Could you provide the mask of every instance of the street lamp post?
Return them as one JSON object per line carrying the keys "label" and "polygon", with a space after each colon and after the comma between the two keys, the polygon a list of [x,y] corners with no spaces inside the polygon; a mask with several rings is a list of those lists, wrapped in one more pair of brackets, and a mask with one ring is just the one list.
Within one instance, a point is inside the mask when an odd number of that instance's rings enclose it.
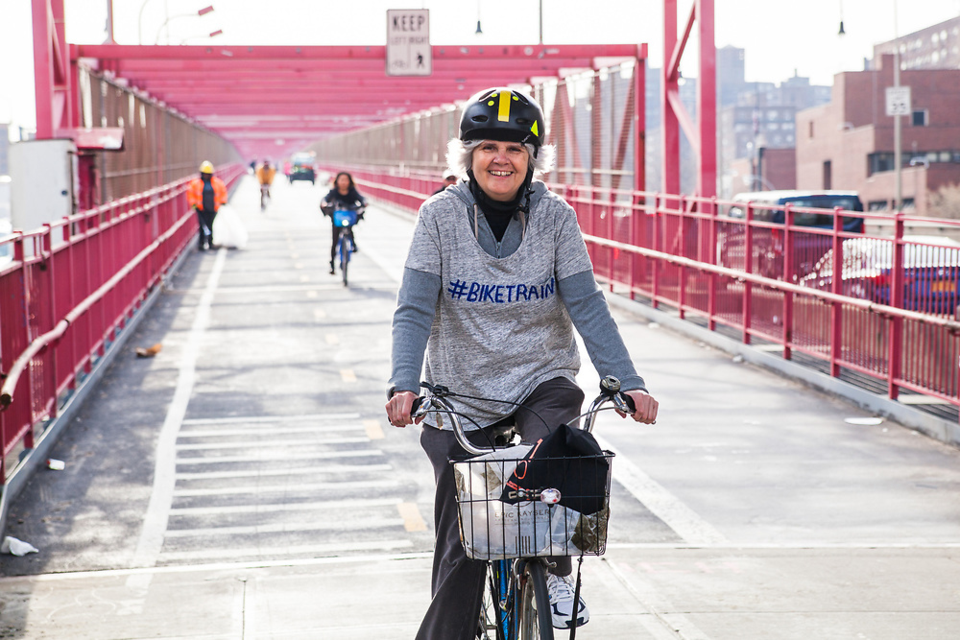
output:
{"label": "street lamp post", "polygon": [[140,8],[138,18],[138,44],[142,45],[142,17],[143,11],[145,7],[149,2],[149,0],[144,0]]}
{"label": "street lamp post", "polygon": [[184,39],[178,44],[183,45],[190,40],[198,38],[213,38],[217,36],[222,35],[223,31],[222,29],[218,29],[205,35],[190,36]]}
{"label": "street lamp post", "polygon": [[[214,6],[209,5],[193,13],[181,14],[168,17],[159,28],[155,41],[155,44],[159,44],[160,34],[172,20],[180,18],[192,17],[196,16],[201,17],[214,11]],[[169,43],[169,31],[168,33],[168,45]]]}
{"label": "street lamp post", "polygon": [[[895,210],[900,210],[902,206],[902,169],[901,116],[898,112],[894,117],[894,156],[896,181],[895,190]],[[894,48],[894,69],[893,73],[895,90],[900,88],[900,66],[898,22],[897,15],[897,0],[893,0],[894,27],[895,31]]]}

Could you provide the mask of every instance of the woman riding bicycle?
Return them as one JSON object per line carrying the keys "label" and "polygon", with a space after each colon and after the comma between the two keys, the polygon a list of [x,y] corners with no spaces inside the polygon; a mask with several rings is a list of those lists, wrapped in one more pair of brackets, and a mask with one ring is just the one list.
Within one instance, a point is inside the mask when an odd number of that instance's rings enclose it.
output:
{"label": "woman riding bicycle", "polygon": [[[357,191],[351,174],[345,171],[340,171],[334,181],[334,186],[321,201],[320,208],[324,215],[331,217],[332,229],[332,237],[330,263],[330,274],[335,274],[335,263],[337,256],[337,249],[341,234],[346,230],[342,227],[338,227],[333,215],[334,210],[340,210],[359,211],[358,219],[363,219],[363,210],[367,204],[366,199]],[[351,239],[353,243],[353,252],[358,250],[351,231]]]}
{"label": "woman riding bicycle", "polygon": [[[550,171],[554,149],[543,144],[545,129],[542,109],[532,98],[516,90],[495,87],[471,97],[462,114],[459,136],[448,144],[448,165],[464,180],[427,200],[422,206],[405,268],[393,324],[393,370],[386,408],[391,424],[400,428],[412,423],[411,406],[419,390],[421,368],[426,354],[425,378],[466,395],[522,403],[521,409],[505,403],[463,399],[457,407],[480,427],[486,428],[508,419],[515,422],[525,442],[534,443],[556,426],[577,418],[585,395],[575,383],[580,361],[573,330],[577,328],[600,375],[615,375],[638,407],[632,418],[650,424],[657,418],[658,402],[646,392],[643,379],[638,376],[597,283],[574,210],[533,175]],[[437,485],[435,504],[436,545],[432,579],[433,598],[416,638],[420,640],[467,640],[475,637],[486,564],[466,557],[459,535],[453,472],[448,460],[464,456],[448,424],[438,428],[428,416],[420,441],[434,468]],[[574,610],[570,557],[559,557],[548,579],[555,627],[566,628]],[[578,624],[584,624],[590,616],[581,598],[577,608]],[[481,428],[467,433],[477,444],[488,442]]]}

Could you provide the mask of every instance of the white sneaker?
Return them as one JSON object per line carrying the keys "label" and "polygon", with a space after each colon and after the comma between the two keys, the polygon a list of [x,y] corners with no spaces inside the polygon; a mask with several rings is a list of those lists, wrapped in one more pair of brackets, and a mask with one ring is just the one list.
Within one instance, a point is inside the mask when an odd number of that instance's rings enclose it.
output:
{"label": "white sneaker", "polygon": [[[572,576],[561,577],[547,572],[546,581],[551,609],[553,627],[561,629],[572,628],[573,607],[575,590],[575,584]],[[589,613],[582,596],[579,601],[576,626],[585,625],[589,620]]]}

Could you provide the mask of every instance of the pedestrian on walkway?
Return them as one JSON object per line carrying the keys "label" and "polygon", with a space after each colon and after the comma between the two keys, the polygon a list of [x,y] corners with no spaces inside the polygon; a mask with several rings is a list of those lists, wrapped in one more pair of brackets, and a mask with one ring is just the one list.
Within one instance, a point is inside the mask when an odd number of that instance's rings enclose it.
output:
{"label": "pedestrian on walkway", "polygon": [[[320,206],[323,215],[331,218],[332,237],[330,257],[330,274],[334,274],[337,249],[341,234],[346,230],[337,226],[333,212],[339,210],[358,211],[358,220],[363,219],[363,211],[367,204],[366,199],[357,191],[351,173],[342,170],[336,176],[333,187],[324,197],[321,201]],[[358,252],[355,237],[351,230],[351,236],[354,252]]]}
{"label": "pedestrian on walkway", "polygon": [[433,195],[443,192],[447,187],[457,184],[458,179],[457,175],[448,169],[443,176],[443,182],[440,188],[435,191]]}
{"label": "pedestrian on walkway", "polygon": [[[421,368],[426,358],[425,379],[458,392],[458,407],[471,439],[484,443],[479,430],[509,421],[517,425],[524,442],[533,444],[559,424],[577,420],[585,396],[575,382],[580,363],[573,327],[579,331],[599,375],[615,375],[637,407],[633,420],[651,424],[656,418],[659,403],[645,391],[596,280],[573,208],[534,176],[551,170],[554,148],[544,144],[544,118],[539,104],[524,92],[494,87],[471,97],[462,114],[459,137],[449,142],[447,160],[451,172],[467,178],[423,203],[408,255],[393,322],[392,376],[386,409],[390,423],[400,428],[412,423],[411,406],[419,391]],[[450,459],[465,455],[449,426],[427,416],[419,440],[433,466],[437,483],[435,502],[436,543],[432,579],[432,599],[416,640],[468,640],[475,638],[486,564],[467,558],[459,536],[455,483]],[[575,604],[570,557],[556,557],[547,578],[554,627],[566,628],[574,617],[578,626],[590,619],[583,597]]]}
{"label": "pedestrian on walkway", "polygon": [[214,168],[212,162],[204,161],[200,166],[200,177],[191,181],[186,192],[188,204],[197,213],[199,226],[199,248],[202,252],[207,248],[214,249],[212,229],[215,217],[220,206],[227,203],[228,198],[226,186],[222,180],[214,175]]}

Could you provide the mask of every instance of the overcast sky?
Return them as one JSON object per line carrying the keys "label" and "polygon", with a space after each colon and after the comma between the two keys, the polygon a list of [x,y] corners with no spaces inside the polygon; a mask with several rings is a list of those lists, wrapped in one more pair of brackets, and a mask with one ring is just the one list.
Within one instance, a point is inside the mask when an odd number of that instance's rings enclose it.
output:
{"label": "overcast sky", "polygon": [[[114,0],[114,37],[120,44],[184,44],[383,45],[386,39],[386,9],[429,8],[433,45],[534,44],[540,39],[539,12],[543,7],[543,39],[546,44],[648,43],[651,66],[662,66],[662,0],[141,0]],[[780,82],[796,74],[809,77],[814,84],[829,85],[837,72],[862,70],[864,57],[872,57],[872,45],[960,16],[960,0],[715,0],[715,40],[718,47],[732,45],[746,49],[746,80]],[[35,122],[31,12],[31,0],[0,0],[0,90],[0,121],[32,128]],[[64,0],[68,42],[96,43],[104,41],[108,0]],[[684,76],[696,76],[696,48],[685,53]],[[681,29],[688,17],[692,0],[678,0]],[[198,18],[197,9],[213,4],[214,11]],[[837,35],[842,16],[846,35]],[[222,34],[210,40],[208,33],[222,29]],[[475,34],[479,18],[483,34]]]}

